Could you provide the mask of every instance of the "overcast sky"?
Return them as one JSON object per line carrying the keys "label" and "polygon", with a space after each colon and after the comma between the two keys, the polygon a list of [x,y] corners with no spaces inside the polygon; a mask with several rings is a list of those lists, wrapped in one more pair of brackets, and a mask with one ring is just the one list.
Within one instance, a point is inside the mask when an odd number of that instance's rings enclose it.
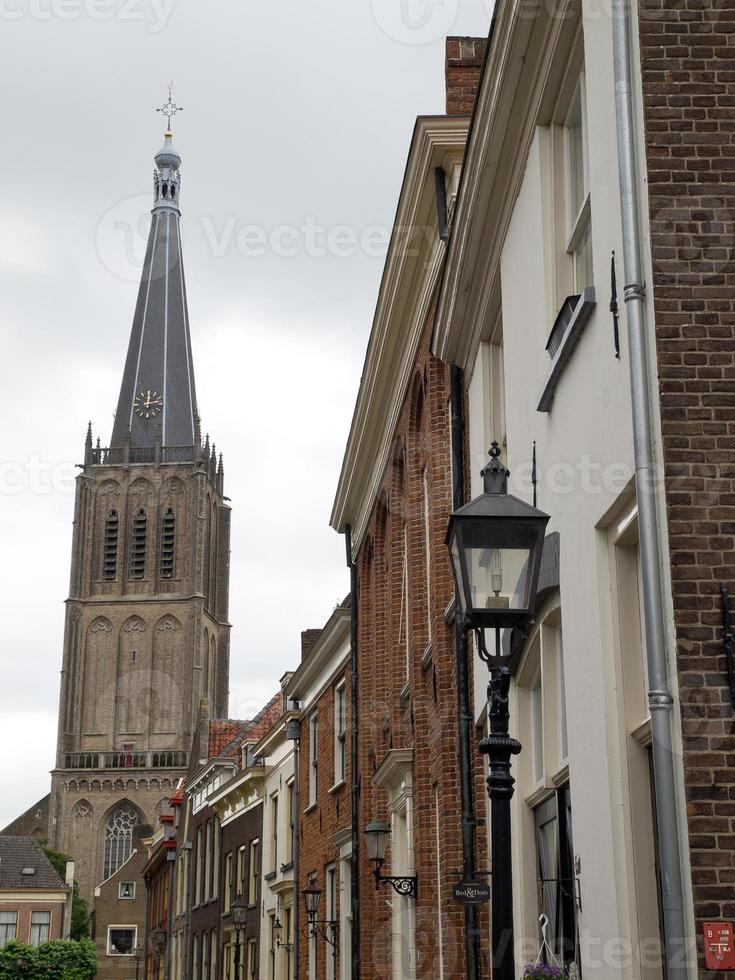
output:
{"label": "overcast sky", "polygon": [[0,593],[3,602],[0,704],[0,828],[47,791],[54,757],[64,601],[68,593],[74,466],[82,457],[87,420],[107,445],[127,346],[151,200],[152,156],[162,143],[163,121],[152,109],[164,103],[169,78],[183,112],[174,120],[175,144],[182,157],[183,240],[200,415],[225,457],[226,491],[233,503],[231,606],[231,716],[247,717],[277,689],[279,677],[298,663],[300,630],[322,625],[348,590],[343,541],[327,526],[383,266],[385,237],[393,219],[415,116],[443,112],[444,35],[487,34],[492,0],[220,0],[0,0],[0,339],[4,421],[0,449]]}

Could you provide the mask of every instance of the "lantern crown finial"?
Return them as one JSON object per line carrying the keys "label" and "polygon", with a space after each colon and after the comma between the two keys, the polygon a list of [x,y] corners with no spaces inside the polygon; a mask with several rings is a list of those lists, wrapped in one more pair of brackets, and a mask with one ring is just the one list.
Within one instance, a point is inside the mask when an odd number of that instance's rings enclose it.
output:
{"label": "lantern crown finial", "polygon": [[481,473],[484,483],[484,492],[494,494],[507,494],[507,483],[509,472],[502,464],[500,460],[501,449],[497,441],[493,441],[489,453],[491,460],[489,464],[483,469]]}

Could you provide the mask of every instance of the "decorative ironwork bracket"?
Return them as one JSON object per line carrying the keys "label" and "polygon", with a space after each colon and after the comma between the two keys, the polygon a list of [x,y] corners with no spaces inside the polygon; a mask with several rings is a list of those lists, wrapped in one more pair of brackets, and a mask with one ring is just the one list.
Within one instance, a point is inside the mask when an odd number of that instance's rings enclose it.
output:
{"label": "decorative ironwork bracket", "polygon": [[730,597],[727,586],[721,582],[720,588],[723,612],[723,645],[727,663],[731,705],[735,710],[735,637],[733,630],[731,618]]}
{"label": "decorative ironwork bracket", "polygon": [[397,894],[410,898],[417,899],[417,884],[418,880],[417,876],[383,876],[380,872],[380,865],[374,871],[377,891],[381,883],[389,883]]}
{"label": "decorative ironwork bracket", "polygon": [[305,938],[311,938],[315,936],[319,936],[332,946],[335,958],[338,954],[339,946],[339,922],[330,920],[318,920],[314,919],[309,921],[303,928],[302,933]]}

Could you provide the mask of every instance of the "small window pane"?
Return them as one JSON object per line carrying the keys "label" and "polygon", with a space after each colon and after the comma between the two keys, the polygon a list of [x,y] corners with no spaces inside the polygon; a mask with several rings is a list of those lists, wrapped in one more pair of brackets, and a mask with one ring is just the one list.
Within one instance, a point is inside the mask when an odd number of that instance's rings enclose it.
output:
{"label": "small window pane", "polygon": [[17,912],[11,911],[0,912],[0,948],[4,947],[7,943],[16,938],[17,932]]}
{"label": "small window pane", "polygon": [[134,952],[136,933],[135,927],[118,927],[109,929],[108,940],[108,955],[117,955],[132,956]]}
{"label": "small window pane", "polygon": [[34,946],[38,946],[48,941],[50,935],[51,911],[37,911],[32,913],[31,918],[30,945]]}

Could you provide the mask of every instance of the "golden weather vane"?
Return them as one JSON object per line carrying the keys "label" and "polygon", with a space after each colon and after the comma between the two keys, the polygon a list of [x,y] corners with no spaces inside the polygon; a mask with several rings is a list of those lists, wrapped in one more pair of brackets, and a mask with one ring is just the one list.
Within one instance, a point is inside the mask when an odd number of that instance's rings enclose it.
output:
{"label": "golden weather vane", "polygon": [[168,93],[168,99],[164,106],[155,110],[167,117],[167,127],[169,131],[171,128],[171,119],[178,111],[182,111],[183,107],[178,106],[173,100],[173,82],[169,82],[167,87]]}

